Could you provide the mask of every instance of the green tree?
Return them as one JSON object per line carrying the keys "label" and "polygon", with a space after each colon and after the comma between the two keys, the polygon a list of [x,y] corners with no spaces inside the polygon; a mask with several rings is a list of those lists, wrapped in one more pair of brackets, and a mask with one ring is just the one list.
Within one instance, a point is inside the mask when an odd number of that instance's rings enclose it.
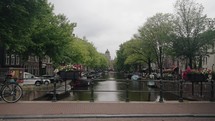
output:
{"label": "green tree", "polygon": [[31,31],[30,42],[27,46],[27,50],[25,52],[26,58],[30,55],[36,56],[39,57],[39,66],[40,74],[41,76],[42,60],[47,56],[48,56],[54,60],[54,62],[59,62],[60,58],[58,57],[62,57],[62,55],[65,49],[65,45],[67,45],[72,39],[72,33],[74,26],[74,24],[70,23],[64,15],[54,15],[53,10],[53,6],[49,4],[48,4],[46,0],[42,0],[40,1],[36,1],[39,2],[37,8],[37,14],[34,18],[32,27]]}
{"label": "green tree", "polygon": [[147,61],[145,61],[144,49],[142,43],[143,42],[138,39],[132,39],[130,40],[125,44],[124,49],[125,47],[124,54],[125,55],[127,55],[127,57],[125,61],[125,64],[134,65],[134,69],[136,69],[133,71],[141,71],[138,69],[141,69],[143,64]]}
{"label": "green tree", "polygon": [[66,63],[67,64],[81,64],[87,67],[92,69],[97,68],[97,69],[101,68],[103,69],[108,66],[107,60],[105,56],[97,52],[96,48],[94,47],[92,43],[91,43],[86,40],[81,39],[76,37],[76,38],[72,39],[74,40],[70,42],[66,48],[64,54],[64,58],[63,56],[62,61]]}
{"label": "green tree", "polygon": [[[171,41],[171,35],[173,31],[172,26],[173,16],[170,14],[166,14],[158,13],[152,17],[147,19],[147,21],[143,26],[139,28],[138,33],[139,34],[134,35],[134,38],[124,43],[120,46],[120,50],[117,53],[117,58],[116,65],[120,68],[122,69],[124,65],[131,65],[142,64],[144,63],[148,65],[149,73],[151,73],[151,63],[157,61],[158,65],[161,66],[161,62],[159,59],[160,55],[160,53],[162,57],[162,59],[166,53],[167,55],[168,50],[171,46],[170,39]],[[161,49],[162,49],[162,53],[161,53]]]}
{"label": "green tree", "polygon": [[129,71],[130,69],[129,70],[129,65],[126,65],[125,63],[127,56],[126,54],[125,56],[124,49],[125,51],[124,45],[125,47],[126,42],[122,44],[121,43],[119,50],[117,50],[117,54],[116,52],[117,58],[115,60],[116,66],[115,67],[117,71]]}
{"label": "green tree", "polygon": [[[149,66],[149,62],[154,60],[154,57],[157,61],[157,63],[160,67],[162,65],[162,61],[165,54],[167,54],[168,51],[167,51],[170,46],[171,48],[171,43],[170,43],[172,31],[173,30],[172,27],[173,16],[170,14],[166,14],[158,13],[152,17],[147,19],[146,23],[138,30],[139,32],[139,37],[138,37],[142,42],[142,46],[144,47],[144,51],[145,59],[148,60],[148,64]],[[160,62],[160,58],[161,56],[161,60]]]}
{"label": "green tree", "polygon": [[39,1],[42,1],[40,0],[24,0],[20,1],[16,0],[1,0],[0,3],[0,46],[7,50],[11,53],[20,53],[24,52],[27,48],[26,45],[28,45],[30,41],[31,31],[34,18],[37,14],[38,12],[37,10]]}
{"label": "green tree", "polygon": [[201,59],[202,57],[207,55],[207,49],[212,42],[213,39],[209,36],[208,37],[209,32],[210,34],[209,27],[207,27],[207,19],[206,15],[203,14],[203,9],[204,9],[202,5],[194,2],[193,0],[178,0],[174,6],[176,11],[175,15],[174,30],[175,37],[173,41],[173,49],[176,55],[176,56],[184,58],[189,60],[189,65],[192,69],[194,60],[198,57]]}

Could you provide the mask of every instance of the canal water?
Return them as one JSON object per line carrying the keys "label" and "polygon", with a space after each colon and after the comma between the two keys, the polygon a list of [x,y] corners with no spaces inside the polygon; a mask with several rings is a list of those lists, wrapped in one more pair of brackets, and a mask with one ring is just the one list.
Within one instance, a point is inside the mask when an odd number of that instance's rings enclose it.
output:
{"label": "canal water", "polygon": [[[121,80],[125,77],[123,75],[119,73],[110,72],[108,73],[103,74],[102,78],[103,80],[94,81],[94,96],[93,94],[94,101],[125,101],[126,99],[126,80]],[[129,81],[129,87],[128,85],[129,90],[128,97],[130,101],[158,101],[159,99],[159,89],[157,88],[147,87],[147,82],[135,81]],[[58,98],[58,100],[65,101],[87,101],[91,100],[91,96],[90,87],[83,87],[81,88],[79,87],[70,92],[69,95],[64,96],[60,98]],[[173,95],[169,93],[164,93],[164,100],[177,100],[177,96]]]}

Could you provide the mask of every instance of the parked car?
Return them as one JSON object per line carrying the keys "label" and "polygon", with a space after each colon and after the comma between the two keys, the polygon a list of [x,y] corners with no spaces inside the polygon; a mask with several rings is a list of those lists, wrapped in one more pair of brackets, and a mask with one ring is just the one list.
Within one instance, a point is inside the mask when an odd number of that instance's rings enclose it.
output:
{"label": "parked car", "polygon": [[87,77],[89,79],[95,79],[101,77],[102,73],[101,72],[97,72],[93,71],[91,72],[87,72],[83,74],[82,73],[82,77]]}
{"label": "parked car", "polygon": [[23,77],[23,85],[31,84],[35,84],[33,85],[39,86],[43,84],[47,85],[51,82],[50,81],[49,79],[45,79],[38,77],[37,77],[30,73],[26,72],[22,73],[24,74]]}
{"label": "parked car", "polygon": [[59,81],[60,83],[64,81],[59,77],[61,76],[55,75],[57,76],[49,75],[42,75],[42,78],[45,79],[49,79],[51,83],[54,83],[55,80],[57,84]]}

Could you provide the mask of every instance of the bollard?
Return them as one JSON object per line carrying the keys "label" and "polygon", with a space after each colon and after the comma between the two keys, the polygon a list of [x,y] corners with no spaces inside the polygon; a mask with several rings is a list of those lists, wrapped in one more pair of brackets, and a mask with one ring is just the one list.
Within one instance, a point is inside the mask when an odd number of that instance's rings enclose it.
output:
{"label": "bollard", "polygon": [[128,89],[129,91],[129,82],[130,81],[126,80],[126,100],[124,101],[129,102],[129,94],[127,93],[129,93]]}
{"label": "bollard", "polygon": [[179,90],[180,88],[179,94],[180,92],[179,101],[179,102],[183,102],[183,80],[180,80],[180,87]]}
{"label": "bollard", "polygon": [[162,87],[163,89],[162,79],[160,79],[160,97],[159,102],[162,103],[163,103],[163,91]]}
{"label": "bollard", "polygon": [[214,83],[212,79],[211,81],[211,97],[210,101],[214,101]]}
{"label": "bollard", "polygon": [[56,80],[54,80],[54,85],[53,96],[52,101],[55,102],[57,101],[56,94]]}
{"label": "bollard", "polygon": [[91,80],[90,83],[91,95],[91,97],[90,102],[94,102],[94,94],[93,83],[94,85],[93,80]]}

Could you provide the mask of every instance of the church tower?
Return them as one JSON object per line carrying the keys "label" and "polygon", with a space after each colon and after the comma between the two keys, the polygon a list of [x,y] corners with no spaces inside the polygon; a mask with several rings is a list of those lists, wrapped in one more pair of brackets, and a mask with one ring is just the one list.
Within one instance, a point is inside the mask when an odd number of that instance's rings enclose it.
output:
{"label": "church tower", "polygon": [[110,62],[111,60],[111,58],[109,50],[107,49],[105,53],[105,55]]}

